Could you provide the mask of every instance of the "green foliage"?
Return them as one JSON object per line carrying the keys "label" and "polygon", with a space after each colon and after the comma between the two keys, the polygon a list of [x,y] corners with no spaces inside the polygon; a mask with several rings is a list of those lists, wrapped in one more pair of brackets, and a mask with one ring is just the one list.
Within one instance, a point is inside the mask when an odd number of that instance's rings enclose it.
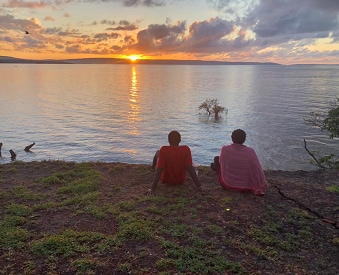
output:
{"label": "green foliage", "polygon": [[333,154],[329,154],[331,155],[326,155],[319,158],[318,160],[321,165],[327,168],[332,169],[339,170],[339,161],[335,155]]}
{"label": "green foliage", "polygon": [[107,217],[106,209],[104,207],[100,207],[96,205],[90,204],[85,207],[85,211],[92,214],[95,217],[99,219],[103,219],[103,218]]}
{"label": "green foliage", "polygon": [[41,239],[34,242],[31,247],[32,251],[35,255],[42,256],[55,256],[59,255],[68,258],[72,256],[77,253],[97,253],[102,250],[103,244],[107,244],[109,240],[108,240],[106,236],[102,234],[93,232],[78,232],[71,230],[66,230],[58,234],[47,235]]}
{"label": "green foliage", "polygon": [[64,184],[68,183],[69,185],[73,184],[74,185],[78,185],[82,183],[81,180],[92,181],[96,181],[101,178],[100,177],[100,173],[91,168],[89,164],[85,163],[82,163],[78,164],[72,169],[65,172],[60,172],[54,173],[46,177],[39,180],[39,182],[47,185],[60,184]]}
{"label": "green foliage", "polygon": [[165,270],[173,267],[174,263],[175,262],[171,259],[165,259],[163,258],[159,260],[155,263],[155,266],[161,270]]}
{"label": "green foliage", "polygon": [[[204,239],[197,242],[197,238],[194,238],[194,242],[190,245],[182,246],[172,242],[168,241],[163,241],[162,246],[165,251],[166,258],[157,263],[157,265],[163,268],[166,266],[168,267],[174,265],[176,269],[182,272],[192,272],[195,274],[224,274],[225,270],[231,271],[235,273],[239,273],[244,271],[240,264],[233,262],[227,260],[211,247],[206,246],[202,248],[200,243],[204,243]],[[194,245],[198,242],[198,246]]]}
{"label": "green foliage", "polygon": [[42,198],[43,196],[40,194],[35,193],[32,191],[30,191],[27,187],[21,186],[17,186],[19,187],[14,187],[11,191],[11,195],[13,198],[17,198],[29,200],[37,200]]}
{"label": "green foliage", "polygon": [[119,229],[119,230],[116,236],[118,241],[135,240],[139,241],[143,241],[148,240],[152,238],[153,234],[152,235],[151,225],[146,222],[142,220],[135,220],[133,221],[126,221],[120,224]]}
{"label": "green foliage", "polygon": [[122,201],[118,203],[115,206],[121,210],[119,211],[127,210],[134,211],[136,207],[135,202],[131,201]]}
{"label": "green foliage", "polygon": [[339,108],[338,104],[339,102],[339,98],[337,98],[337,102],[336,102],[332,104],[333,108],[328,111],[328,113],[323,122],[323,129],[330,133],[330,138],[339,137]]}
{"label": "green foliage", "polygon": [[74,248],[75,244],[73,242],[71,237],[68,237],[63,234],[59,235],[53,235],[44,237],[42,240],[36,242],[32,245],[32,249],[33,253],[39,256],[45,256],[54,255],[54,256],[58,255],[62,255],[66,257],[73,255],[75,247]]}
{"label": "green foliage", "polygon": [[328,187],[326,187],[326,190],[333,193],[339,193],[339,186],[337,185],[332,185]]}
{"label": "green foliage", "polygon": [[333,101],[330,103],[330,107],[328,111],[318,112],[311,112],[308,117],[304,118],[305,123],[308,125],[318,127],[323,131],[327,131],[329,133],[329,137],[332,139],[335,137],[339,137],[339,97],[335,100],[337,101]]}
{"label": "green foliage", "polygon": [[[330,109],[326,112],[311,112],[307,118],[304,118],[305,123],[308,125],[318,127],[323,131],[327,131],[331,140],[335,137],[339,137],[339,97],[334,101],[330,103]],[[317,157],[307,149],[305,140],[305,148],[310,154],[317,165],[322,168],[332,169],[339,170],[339,159],[333,154]]]}
{"label": "green foliage", "polygon": [[51,189],[55,187],[55,186],[59,186],[56,193],[56,197],[57,201],[53,202],[49,202],[40,205],[36,207],[36,209],[41,208],[41,209],[46,208],[67,206],[74,205],[88,205],[95,202],[98,198],[101,193],[97,191],[101,177],[100,172],[95,170],[87,163],[82,163],[74,165],[71,169],[64,172],[60,172],[54,173],[46,177],[37,180],[44,185],[46,189]]}
{"label": "green foliage", "polygon": [[25,241],[27,241],[29,237],[29,233],[24,229],[19,227],[13,226],[7,226],[4,224],[0,224],[0,248],[4,249],[15,248],[19,248],[23,246]]}
{"label": "green foliage", "polygon": [[228,111],[226,108],[219,105],[218,99],[214,98],[216,99],[208,99],[199,105],[199,110],[204,110],[209,117],[213,113],[216,120],[219,118],[220,114],[224,112],[226,115]]}
{"label": "green foliage", "polygon": [[92,259],[75,259],[71,264],[71,266],[78,272],[75,274],[96,274],[96,272],[95,271],[102,266],[102,262],[101,264],[99,261]]}
{"label": "green foliage", "polygon": [[24,229],[20,227],[27,222],[25,217],[31,213],[31,209],[23,205],[11,204],[6,209],[6,214],[0,222],[0,248],[4,249],[17,248],[21,247],[24,243],[29,237],[29,233]]}
{"label": "green foliage", "polygon": [[6,214],[15,215],[23,217],[30,215],[32,212],[33,211],[32,208],[25,205],[12,203],[6,207]]}
{"label": "green foliage", "polygon": [[40,182],[48,185],[49,184],[53,184],[58,183],[63,181],[61,177],[61,175],[57,174],[53,174],[49,176],[41,179]]}

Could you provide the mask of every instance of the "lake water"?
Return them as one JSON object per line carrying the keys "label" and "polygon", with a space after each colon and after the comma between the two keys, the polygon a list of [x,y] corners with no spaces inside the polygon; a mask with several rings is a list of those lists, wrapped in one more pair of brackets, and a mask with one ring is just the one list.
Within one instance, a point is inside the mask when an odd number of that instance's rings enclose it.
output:
{"label": "lake water", "polygon": [[[265,169],[292,170],[308,170],[317,168],[310,164],[310,157],[303,147],[305,138],[310,150],[318,150],[326,153],[338,151],[338,140],[329,140],[327,134],[305,125],[303,119],[311,111],[327,110],[329,102],[339,95],[339,66],[306,66],[184,65],[52,65],[19,64],[0,64],[0,140],[3,144],[0,163],[11,162],[9,150],[13,149],[17,154],[17,161],[63,160],[79,162],[90,161],[140,163],[151,163],[155,151],[167,143],[167,133],[172,130],[179,130],[182,135],[182,143],[191,147],[193,159],[202,165],[208,165],[219,152],[222,145],[231,143],[230,136],[233,129],[242,128],[247,132],[246,145],[253,147]],[[198,106],[207,98],[217,98],[222,106],[228,108],[228,114],[217,121],[199,113]],[[37,143],[28,154],[23,149],[32,142]]]}

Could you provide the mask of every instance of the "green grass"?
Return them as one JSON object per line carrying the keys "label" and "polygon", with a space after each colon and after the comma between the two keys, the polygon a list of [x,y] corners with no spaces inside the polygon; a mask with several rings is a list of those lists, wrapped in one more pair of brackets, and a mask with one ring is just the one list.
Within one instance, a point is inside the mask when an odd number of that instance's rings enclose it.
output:
{"label": "green grass", "polygon": [[114,245],[115,243],[112,237],[106,236],[103,234],[92,232],[79,232],[68,229],[57,234],[47,235],[36,241],[31,244],[31,249],[34,254],[40,257],[57,256],[61,256],[65,258],[69,258],[77,253],[86,254],[100,254],[104,253],[107,249]]}
{"label": "green grass", "polygon": [[93,274],[97,274],[96,270],[104,265],[99,261],[94,259],[80,258],[82,259],[75,259],[75,260],[71,262],[71,266],[76,270],[76,274],[80,275],[84,274],[85,275]]}
{"label": "green grass", "polygon": [[326,190],[333,193],[339,193],[339,186],[337,185],[332,185],[328,187],[326,187]]}
{"label": "green grass", "polygon": [[12,189],[10,195],[11,197],[17,199],[21,199],[29,201],[35,201],[43,198],[44,196],[43,194],[37,193],[32,191],[26,187],[24,186],[17,186]]}
{"label": "green grass", "polygon": [[18,226],[12,226],[5,223],[1,223],[0,226],[0,248],[4,250],[11,249],[17,249],[23,247],[28,240],[29,240],[30,234],[28,231]]}
{"label": "green grass", "polygon": [[222,256],[217,253],[219,252],[215,250],[213,246],[206,246],[203,250],[199,242],[198,246],[194,243],[190,243],[190,245],[182,246],[170,241],[163,241],[162,246],[165,252],[165,258],[161,259],[161,261],[156,264],[163,266],[165,263],[167,268],[170,265],[172,265],[178,270],[182,272],[187,271],[192,272],[196,274],[205,274],[221,272],[228,270],[234,272],[241,273],[245,271],[240,264],[233,262],[229,261]]}
{"label": "green grass", "polygon": [[29,215],[32,214],[33,211],[31,207],[21,204],[20,204],[13,203],[7,206],[6,205],[5,213],[8,215],[13,215],[20,216],[24,217]]}
{"label": "green grass", "polygon": [[[164,189],[156,196],[144,196],[140,186],[148,188],[152,173],[146,165],[134,166],[122,164],[107,165],[99,171],[93,167],[101,166],[97,163],[83,163],[43,162],[27,164],[26,168],[33,173],[37,170],[42,176],[26,182],[21,180],[14,184],[3,183],[15,175],[19,177],[25,163],[15,163],[1,168],[2,186],[0,215],[0,249],[3,256],[0,262],[2,274],[61,274],[66,271],[71,274],[235,274],[254,274],[265,271],[280,274],[303,270],[311,274],[317,272],[327,264],[333,264],[329,256],[311,265],[304,255],[318,249],[335,254],[339,246],[338,236],[335,231],[323,237],[316,230],[321,222],[315,216],[278,196],[267,203],[265,199],[233,192],[225,192],[219,189],[204,196],[193,191],[189,185]],[[119,172],[137,177],[125,186],[119,182]],[[199,176],[205,176],[210,171],[199,166]],[[326,223],[321,232],[326,232]],[[111,182],[118,182],[118,188]],[[215,186],[211,184],[210,189],[214,190]],[[322,237],[326,242],[319,242]],[[304,266],[310,264],[309,268]]]}

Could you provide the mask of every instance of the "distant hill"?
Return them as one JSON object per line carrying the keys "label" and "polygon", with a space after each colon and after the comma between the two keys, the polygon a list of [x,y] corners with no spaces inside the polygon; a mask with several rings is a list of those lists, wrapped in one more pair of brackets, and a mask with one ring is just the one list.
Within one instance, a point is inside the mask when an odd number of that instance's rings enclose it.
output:
{"label": "distant hill", "polygon": [[62,60],[37,60],[23,59],[11,57],[5,56],[0,56],[0,63],[11,63],[30,64],[66,64],[68,63]]}
{"label": "distant hill", "polygon": [[75,59],[53,60],[39,60],[23,59],[5,56],[0,56],[0,63],[10,63],[33,64],[151,64],[174,65],[279,65],[281,64],[270,62],[234,62],[214,61],[192,60],[172,60],[166,59],[158,60],[140,59],[133,62],[128,59],[112,58],[85,58]]}

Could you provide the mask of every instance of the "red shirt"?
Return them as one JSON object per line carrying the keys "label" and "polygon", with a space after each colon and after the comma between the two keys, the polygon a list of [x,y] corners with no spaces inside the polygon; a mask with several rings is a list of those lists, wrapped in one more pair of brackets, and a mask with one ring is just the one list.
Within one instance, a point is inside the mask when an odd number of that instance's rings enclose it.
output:
{"label": "red shirt", "polygon": [[192,159],[191,152],[189,147],[185,145],[181,146],[162,146],[159,153],[159,157],[157,165],[158,168],[162,168],[163,170],[160,180],[164,183],[173,184],[179,184],[184,182],[186,178],[187,167],[192,165]]}

